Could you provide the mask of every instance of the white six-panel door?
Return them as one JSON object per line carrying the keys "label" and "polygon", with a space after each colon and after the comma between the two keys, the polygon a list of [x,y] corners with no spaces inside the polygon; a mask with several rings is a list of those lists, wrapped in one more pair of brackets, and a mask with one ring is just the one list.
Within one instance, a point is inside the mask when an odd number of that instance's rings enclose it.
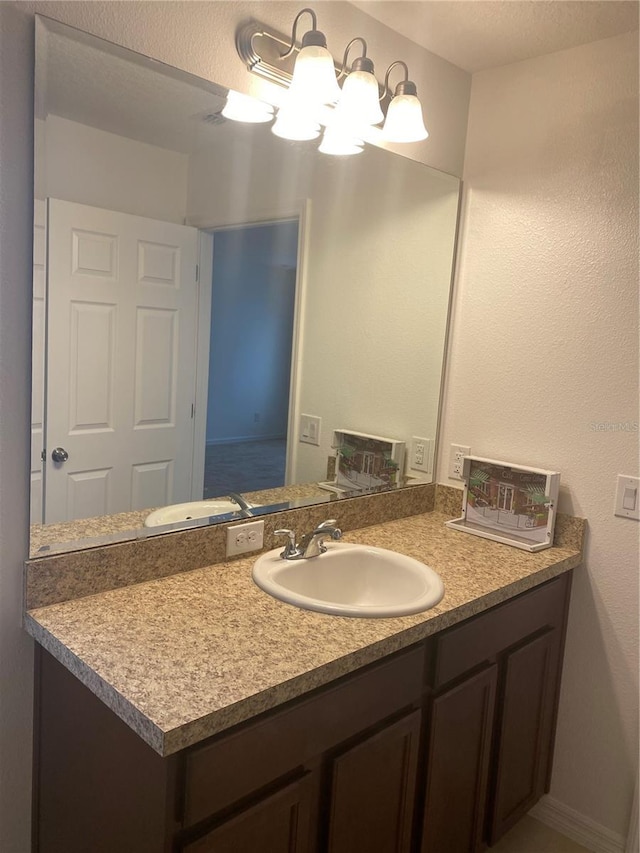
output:
{"label": "white six-panel door", "polygon": [[[49,198],[48,207],[46,460],[45,473],[45,523],[50,523],[170,504],[191,500],[198,289],[196,278],[198,229]],[[69,455],[65,462],[54,462],[51,453],[59,446]]]}

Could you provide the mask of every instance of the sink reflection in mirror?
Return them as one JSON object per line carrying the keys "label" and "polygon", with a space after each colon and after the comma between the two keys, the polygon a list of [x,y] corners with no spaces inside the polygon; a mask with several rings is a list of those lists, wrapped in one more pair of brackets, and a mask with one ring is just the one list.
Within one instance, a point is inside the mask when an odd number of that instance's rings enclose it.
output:
{"label": "sink reflection in mirror", "polygon": [[235,497],[231,496],[227,499],[207,500],[177,504],[155,510],[144,519],[144,527],[154,527],[210,517],[233,514],[232,518],[250,517],[252,506],[239,495]]}
{"label": "sink reflection in mirror", "polygon": [[[97,528],[104,534],[112,517],[122,539],[129,514],[132,537],[152,508],[269,489],[269,498],[254,500],[261,505],[328,499],[317,484],[327,479],[334,429],[344,428],[410,442],[413,435],[436,439],[458,206],[459,180],[369,144],[356,159],[328,157],[305,143],[287,143],[271,134],[269,125],[243,125],[220,116],[228,90],[46,18],[37,19],[32,468],[32,517],[37,545],[65,542],[72,551]],[[432,470],[406,469],[399,485],[432,481]],[[281,461],[275,478],[262,479],[275,444]],[[311,442],[300,424],[310,418],[319,424]],[[212,478],[206,481],[207,457],[217,457]],[[65,449],[65,462],[50,458],[53,448]]]}
{"label": "sink reflection in mirror", "polygon": [[284,559],[281,547],[262,555],[254,564],[253,579],[262,590],[281,601],[306,609],[339,616],[388,618],[418,613],[434,607],[444,597],[444,586],[440,577],[434,570],[419,561],[399,553],[376,547],[330,542],[325,553],[306,559],[292,560]]}

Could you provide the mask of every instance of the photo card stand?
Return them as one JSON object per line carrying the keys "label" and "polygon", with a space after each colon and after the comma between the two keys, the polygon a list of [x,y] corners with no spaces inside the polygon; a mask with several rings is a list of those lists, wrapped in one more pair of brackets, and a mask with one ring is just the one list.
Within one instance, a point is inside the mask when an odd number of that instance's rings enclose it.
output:
{"label": "photo card stand", "polygon": [[463,463],[463,475],[464,485],[462,517],[445,523],[448,527],[535,553],[552,546],[560,479],[560,473],[480,457],[466,456]]}
{"label": "photo card stand", "polygon": [[335,429],[333,435],[332,445],[336,450],[336,485],[339,489],[370,492],[389,489],[398,485],[404,470],[405,442],[397,440],[344,429]]}

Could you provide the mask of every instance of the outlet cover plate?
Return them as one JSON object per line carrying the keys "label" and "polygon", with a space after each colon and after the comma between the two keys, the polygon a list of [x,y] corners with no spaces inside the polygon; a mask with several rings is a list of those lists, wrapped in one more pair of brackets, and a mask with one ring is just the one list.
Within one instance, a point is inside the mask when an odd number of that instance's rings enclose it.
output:
{"label": "outlet cover plate", "polygon": [[451,444],[450,448],[449,471],[448,475],[450,479],[462,481],[463,479],[463,457],[469,455],[470,455],[470,447],[455,444]]}
{"label": "outlet cover plate", "polygon": [[264,544],[264,520],[258,520],[235,525],[227,528],[226,556],[228,557],[262,549]]}
{"label": "outlet cover plate", "polygon": [[408,467],[409,469],[431,474],[433,469],[433,460],[434,440],[413,436],[411,440],[411,446]]}

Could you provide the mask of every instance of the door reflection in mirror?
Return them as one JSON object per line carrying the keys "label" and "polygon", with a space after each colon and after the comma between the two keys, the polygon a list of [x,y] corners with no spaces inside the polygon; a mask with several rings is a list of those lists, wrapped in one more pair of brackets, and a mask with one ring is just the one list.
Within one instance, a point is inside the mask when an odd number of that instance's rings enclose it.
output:
{"label": "door reflection in mirror", "polygon": [[226,494],[232,491],[254,491],[284,486],[286,481],[286,454],[290,404],[290,384],[298,245],[298,220],[290,220],[217,230],[214,234],[213,256],[212,300],[204,487],[204,498]]}

